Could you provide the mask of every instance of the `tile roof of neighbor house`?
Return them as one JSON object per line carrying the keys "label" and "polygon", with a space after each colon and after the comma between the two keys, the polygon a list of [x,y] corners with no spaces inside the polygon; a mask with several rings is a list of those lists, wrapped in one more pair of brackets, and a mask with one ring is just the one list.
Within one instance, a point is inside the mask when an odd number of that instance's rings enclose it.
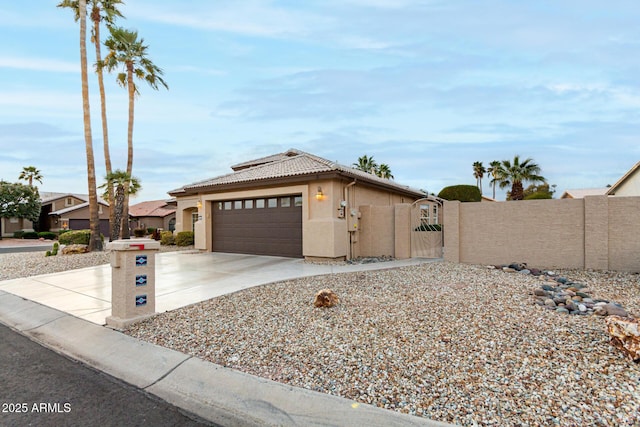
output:
{"label": "tile roof of neighbor house", "polygon": [[[49,213],[48,215],[54,215],[58,216],[77,210],[84,208],[89,206],[89,202],[86,202],[79,204],[68,207],[55,211]],[[100,199],[99,198],[98,203],[104,206],[109,206],[108,203]]]}
{"label": "tile roof of neighbor house", "polygon": [[176,206],[168,205],[166,200],[156,200],[152,201],[141,202],[134,205],[130,206],[129,211],[130,216],[135,217],[162,217],[162,218],[175,213],[177,208]]}
{"label": "tile roof of neighbor house", "polygon": [[584,198],[586,196],[599,195],[603,195],[607,194],[608,188],[591,188],[589,189],[570,189],[565,191],[560,198],[563,199],[569,198],[580,199]]}
{"label": "tile roof of neighbor house", "polygon": [[614,195],[621,185],[625,182],[640,169],[640,161],[639,161],[613,185],[607,189],[606,195]]}
{"label": "tile roof of neighbor house", "polygon": [[311,154],[293,149],[285,152],[238,164],[233,166],[236,170],[232,173],[186,185],[178,189],[170,191],[169,194],[173,195],[207,189],[214,187],[232,184],[249,183],[291,177],[300,177],[324,173],[335,172],[352,179],[356,179],[414,195],[418,197],[425,195],[422,191],[398,184],[392,180],[382,178],[350,167],[345,166]]}
{"label": "tile roof of neighbor house", "polygon": [[[40,198],[41,204],[46,204],[55,200],[56,200],[68,197],[74,197],[83,201],[88,202],[89,200],[89,196],[85,194],[71,193],[49,192],[40,192]],[[99,202],[108,206],[108,202],[103,199],[98,197]]]}

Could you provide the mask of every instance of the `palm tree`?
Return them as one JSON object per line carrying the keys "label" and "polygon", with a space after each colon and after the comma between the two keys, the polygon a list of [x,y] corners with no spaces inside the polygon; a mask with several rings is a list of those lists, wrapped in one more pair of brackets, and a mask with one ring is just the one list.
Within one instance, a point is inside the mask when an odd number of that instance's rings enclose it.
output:
{"label": "palm tree", "polygon": [[492,186],[493,192],[493,199],[497,198],[496,197],[496,185],[500,182],[502,178],[501,178],[504,172],[502,168],[502,165],[500,161],[495,160],[490,162],[490,166],[485,170],[492,178],[490,182]]}
{"label": "palm tree", "polygon": [[543,183],[547,181],[543,176],[539,175],[541,169],[530,157],[521,162],[519,155],[516,155],[512,162],[508,160],[504,160],[501,162],[503,173],[500,183],[501,189],[511,185],[510,200],[523,200],[524,196],[523,191],[523,182],[529,182],[534,183],[539,182]]}
{"label": "palm tree", "polygon": [[376,175],[382,178],[389,179],[393,179],[394,177],[391,172],[390,167],[386,164],[380,164],[378,168],[377,167]]}
{"label": "palm tree", "polygon": [[33,166],[24,167],[20,174],[18,180],[24,180],[28,182],[29,187],[33,187],[33,180],[39,181],[42,185],[42,176],[40,170]]}
{"label": "palm tree", "polygon": [[[109,27],[110,35],[105,44],[109,51],[104,60],[104,64],[109,72],[121,66],[124,68],[117,76],[117,83],[128,90],[129,107],[128,128],[128,152],[126,173],[130,176],[132,175],[133,153],[134,98],[139,92],[134,80],[134,76],[147,82],[156,91],[160,85],[168,89],[168,85],[162,78],[163,72],[147,56],[148,46],[144,45],[144,40],[138,37],[137,31],[128,30],[118,27]],[[125,198],[123,210],[123,222],[128,219],[128,189],[125,188]],[[129,238],[129,228],[123,224],[123,238]]]}
{"label": "palm tree", "polygon": [[[116,17],[124,17],[116,7],[124,3],[120,0],[89,0],[92,8],[90,17],[93,23],[91,42],[95,45],[96,55],[96,70],[99,88],[101,104],[101,114],[103,137],[103,145],[106,173],[111,173],[112,169],[110,156],[106,108],[106,99],[104,85],[100,35],[100,24],[103,20],[109,28],[113,25]],[[71,8],[75,13],[76,22],[79,18],[79,4],[78,0],[64,0],[57,6]],[[109,187],[109,191],[105,198],[108,200],[110,206],[114,206],[114,197],[113,190]],[[110,208],[110,225],[115,221],[114,210]]]}
{"label": "palm tree", "polygon": [[373,157],[373,156],[369,157],[366,154],[358,158],[358,162],[352,165],[357,169],[368,173],[375,174],[378,169],[378,166]]}
{"label": "palm tree", "polygon": [[480,191],[481,195],[483,193],[482,188],[482,179],[486,170],[483,165],[482,162],[477,161],[473,163],[473,176],[476,178],[477,182],[477,186]]}
{"label": "palm tree", "polygon": [[87,59],[86,44],[86,0],[79,0],[79,6],[78,13],[80,25],[80,49],[83,113],[85,144],[87,163],[88,189],[89,196],[90,232],[89,251],[99,251],[103,249],[99,226],[99,218],[94,158],[92,140],[88,83]]}
{"label": "palm tree", "polygon": [[113,211],[115,219],[111,224],[110,233],[111,239],[118,238],[123,230],[121,230],[121,224],[126,224],[128,229],[128,212],[127,217],[123,217],[125,200],[127,195],[135,195],[141,188],[140,181],[136,178],[117,168],[115,171],[107,173],[105,180],[106,182],[98,188],[105,188],[105,196],[110,192],[115,195],[115,200],[111,210]]}

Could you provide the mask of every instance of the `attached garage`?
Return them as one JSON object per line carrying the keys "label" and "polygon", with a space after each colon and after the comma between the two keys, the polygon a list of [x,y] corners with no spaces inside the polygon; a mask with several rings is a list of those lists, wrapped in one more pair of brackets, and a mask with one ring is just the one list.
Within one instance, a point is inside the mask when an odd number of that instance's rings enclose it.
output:
{"label": "attached garage", "polygon": [[212,239],[214,252],[223,252],[292,257],[303,257],[302,240],[302,195],[296,195],[284,196],[218,201],[214,203],[212,221]]}
{"label": "attached garage", "polygon": [[[90,228],[90,220],[86,219],[69,219],[69,230],[85,230]],[[104,236],[108,238],[110,235],[109,219],[101,219],[99,227],[100,227],[100,233]]]}

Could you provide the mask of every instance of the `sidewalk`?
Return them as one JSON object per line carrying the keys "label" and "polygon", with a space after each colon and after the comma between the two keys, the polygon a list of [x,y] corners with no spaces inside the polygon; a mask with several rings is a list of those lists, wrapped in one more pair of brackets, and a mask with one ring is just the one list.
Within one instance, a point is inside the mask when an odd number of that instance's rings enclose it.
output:
{"label": "sidewalk", "polygon": [[[342,398],[286,385],[236,371],[178,352],[135,339],[116,331],[18,296],[6,291],[6,282],[0,282],[0,322],[45,346],[111,375],[148,392],[172,404],[217,424],[228,426],[300,425],[305,426],[443,426],[448,425],[419,417],[409,416]],[[260,268],[255,268],[245,277],[271,281],[273,277],[286,278],[287,274],[322,274],[337,269],[355,271],[366,269],[395,267],[395,262],[373,264],[336,266],[307,264],[297,265],[301,260],[279,259],[272,257],[252,257],[254,262],[259,262]],[[247,270],[247,261],[233,256],[219,258],[240,271]],[[216,256],[230,254],[201,254],[212,258],[182,258],[182,262],[193,267],[189,260],[207,261],[203,265],[212,263]],[[211,270],[203,267],[199,274],[208,275],[209,283],[225,280],[224,273],[214,279],[211,275]],[[247,285],[238,281],[226,276],[229,286]],[[90,268],[78,273],[87,278]],[[190,276],[185,281],[191,283],[195,276]],[[407,263],[417,263],[421,260],[407,260]],[[58,274],[51,274],[48,279],[57,278]],[[233,288],[223,287],[226,293]],[[180,259],[180,255],[174,255],[173,259]]]}

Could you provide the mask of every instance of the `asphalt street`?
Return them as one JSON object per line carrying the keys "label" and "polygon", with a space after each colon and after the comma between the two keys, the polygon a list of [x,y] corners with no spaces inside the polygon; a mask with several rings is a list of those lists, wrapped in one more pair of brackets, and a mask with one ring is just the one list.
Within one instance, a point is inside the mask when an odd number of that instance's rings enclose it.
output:
{"label": "asphalt street", "polygon": [[186,413],[147,393],[106,374],[69,359],[44,347],[0,323],[0,425],[6,426],[199,426],[212,424]]}

